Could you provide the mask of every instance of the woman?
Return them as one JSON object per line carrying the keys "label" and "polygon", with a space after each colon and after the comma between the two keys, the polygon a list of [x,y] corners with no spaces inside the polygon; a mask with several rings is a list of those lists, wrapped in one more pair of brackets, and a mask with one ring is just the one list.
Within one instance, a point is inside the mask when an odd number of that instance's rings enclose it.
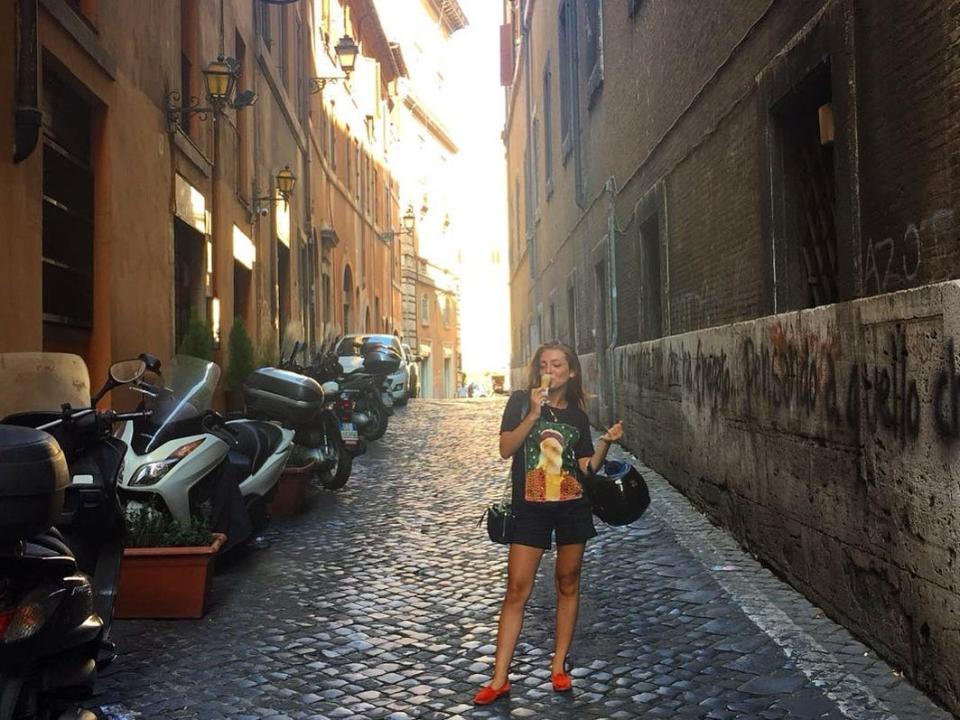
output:
{"label": "woman", "polygon": [[516,517],[509,550],[507,588],[500,614],[493,679],[474,696],[474,704],[487,705],[510,691],[508,672],[522,624],[524,611],[544,549],[550,549],[555,534],[557,546],[556,568],[557,610],[555,646],[551,670],[553,690],[564,693],[572,688],[572,679],[563,666],[572,641],[578,609],[580,571],[586,541],[596,535],[589,501],[584,496],[576,473],[588,474],[599,469],[611,445],[619,441],[624,431],[619,420],[600,438],[596,451],[591,441],[589,421],[585,412],[580,363],[576,355],[567,345],[550,342],[537,350],[530,366],[529,398],[525,392],[514,393],[507,405],[501,422],[500,451],[502,458],[512,457],[513,506]]}

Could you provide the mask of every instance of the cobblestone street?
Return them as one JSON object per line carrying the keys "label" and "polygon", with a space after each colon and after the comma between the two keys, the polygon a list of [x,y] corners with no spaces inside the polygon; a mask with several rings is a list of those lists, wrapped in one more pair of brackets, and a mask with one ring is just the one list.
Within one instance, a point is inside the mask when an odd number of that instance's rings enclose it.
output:
{"label": "cobblestone street", "polygon": [[474,692],[490,678],[498,610],[505,576],[506,548],[491,544],[477,522],[485,504],[498,494],[509,465],[497,455],[497,432],[504,400],[415,401],[395,414],[385,437],[354,465],[354,474],[343,491],[322,493],[305,515],[274,520],[265,544],[217,573],[209,612],[202,621],[118,621],[114,626],[119,658],[100,680],[95,700],[113,719],[450,718],[823,718],[933,720],[950,717],[850,635],[744,553],[725,534],[712,526],[660,477],[648,472],[653,504],[642,520],[627,528],[610,528],[597,521],[599,536],[588,545],[584,569],[582,606],[572,656],[575,691],[560,696],[551,690],[549,672],[553,625],[552,553],[546,553],[511,674],[513,688],[509,698],[476,710],[470,703]]}

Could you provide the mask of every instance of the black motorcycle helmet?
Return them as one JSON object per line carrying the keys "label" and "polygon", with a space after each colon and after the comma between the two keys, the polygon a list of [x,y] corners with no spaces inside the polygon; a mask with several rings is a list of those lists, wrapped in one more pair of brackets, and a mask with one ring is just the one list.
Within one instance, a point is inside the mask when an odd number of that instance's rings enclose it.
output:
{"label": "black motorcycle helmet", "polygon": [[604,461],[602,468],[589,479],[589,494],[593,507],[594,514],[609,525],[618,526],[626,525],[638,519],[650,504],[649,492],[639,471],[628,463],[614,460]]}

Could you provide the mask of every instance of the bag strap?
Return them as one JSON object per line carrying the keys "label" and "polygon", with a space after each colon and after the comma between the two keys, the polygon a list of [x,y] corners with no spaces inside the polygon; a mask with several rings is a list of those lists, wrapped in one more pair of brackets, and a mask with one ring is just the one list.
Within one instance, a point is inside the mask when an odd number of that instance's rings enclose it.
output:
{"label": "bag strap", "polygon": [[[512,502],[513,478],[513,459],[511,459],[511,467],[503,486],[503,492],[501,498],[502,504],[508,504]],[[519,390],[515,391],[522,394],[521,410],[520,415],[520,421],[522,421],[528,413],[530,407],[529,394]],[[521,447],[517,452],[523,453],[526,445],[526,437]]]}

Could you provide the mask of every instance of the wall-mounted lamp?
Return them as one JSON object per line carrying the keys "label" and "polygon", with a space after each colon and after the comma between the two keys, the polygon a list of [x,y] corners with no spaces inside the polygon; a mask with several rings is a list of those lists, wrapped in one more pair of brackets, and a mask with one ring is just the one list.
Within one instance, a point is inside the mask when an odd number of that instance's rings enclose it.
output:
{"label": "wall-mounted lamp", "polygon": [[[277,193],[284,202],[288,202],[293,193],[297,179],[288,164],[276,174],[275,181],[275,185]],[[254,214],[261,216],[266,215],[269,209],[269,205],[277,201],[277,197],[273,196],[254,197]]]}
{"label": "wall-mounted lamp", "polygon": [[357,57],[359,53],[359,48],[351,36],[345,34],[339,41],[335,47],[335,52],[339,60],[341,68],[348,77],[354,71]]}
{"label": "wall-mounted lamp", "polygon": [[380,238],[385,242],[392,242],[396,235],[412,235],[416,224],[416,218],[412,206],[408,206],[406,213],[401,217],[402,226],[400,230],[394,231],[386,231],[380,234]]}
{"label": "wall-mounted lamp", "polygon": [[337,82],[346,79],[346,75],[342,76],[324,76],[312,77],[307,79],[308,85],[308,93],[312,95],[322,92],[327,83]]}
{"label": "wall-mounted lamp", "polygon": [[240,109],[253,105],[258,97],[252,90],[244,90],[234,96],[240,68],[238,61],[231,57],[225,57],[221,55],[203,69],[207,105],[201,107],[199,99],[191,96],[189,105],[183,105],[181,91],[173,91],[167,94],[167,109],[168,131],[174,132],[179,121],[185,116],[196,114],[204,121],[211,112],[215,116],[223,113],[226,108]]}

